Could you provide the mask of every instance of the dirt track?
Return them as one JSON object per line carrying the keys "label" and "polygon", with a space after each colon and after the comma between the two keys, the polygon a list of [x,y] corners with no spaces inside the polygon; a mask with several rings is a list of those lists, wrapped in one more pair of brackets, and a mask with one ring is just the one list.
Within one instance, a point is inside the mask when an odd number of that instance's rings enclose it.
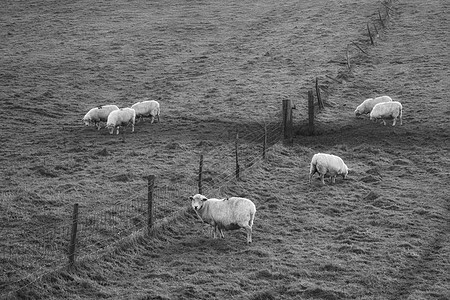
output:
{"label": "dirt track", "polygon": [[[161,183],[195,184],[195,164],[203,142],[224,147],[231,140],[237,123],[250,132],[260,122],[276,117],[282,99],[291,99],[299,106],[294,116],[299,129],[306,118],[306,93],[318,75],[331,90],[326,110],[317,115],[319,136],[297,136],[292,147],[275,146],[268,159],[238,184],[225,187],[223,193],[244,195],[254,200],[258,207],[253,246],[244,246],[242,232],[229,233],[226,240],[211,240],[192,214],[171,225],[156,241],[141,241],[137,246],[101,260],[81,265],[77,273],[57,275],[44,284],[32,284],[13,297],[31,298],[196,299],[288,299],[297,297],[323,299],[450,299],[449,278],[450,229],[448,187],[450,160],[449,50],[450,4],[445,1],[394,1],[390,24],[373,45],[364,47],[368,55],[352,50],[353,75],[340,85],[324,78],[345,71],[345,47],[347,42],[365,40],[365,25],[368,19],[376,20],[379,4],[371,1],[286,1],[281,4],[265,0],[255,1],[122,2],[116,1],[39,4],[10,2],[0,14],[1,28],[0,104],[5,116],[0,134],[2,232],[12,232],[21,223],[25,231],[46,223],[53,227],[66,221],[70,205],[77,200],[86,210],[100,210],[118,199],[124,199],[143,183],[142,176],[151,172],[157,174]],[[146,96],[160,100],[163,108],[161,124],[138,123],[135,134],[125,134],[126,144],[121,138],[80,126],[82,116],[90,107],[113,102],[125,107]],[[404,126],[386,127],[353,116],[354,107],[365,98],[386,93],[404,104]],[[338,181],[335,186],[306,185],[309,160],[313,152],[332,152],[344,157],[353,170],[348,181]],[[116,183],[111,178],[126,174],[130,180]],[[97,154],[105,148],[110,154],[104,158]],[[7,270],[21,275],[27,270]]]}

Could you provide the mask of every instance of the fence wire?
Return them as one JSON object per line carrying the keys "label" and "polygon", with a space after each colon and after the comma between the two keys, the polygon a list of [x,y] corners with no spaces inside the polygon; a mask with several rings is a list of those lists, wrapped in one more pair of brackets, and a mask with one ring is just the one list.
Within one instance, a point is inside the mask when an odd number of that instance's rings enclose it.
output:
{"label": "fence wire", "polygon": [[[16,231],[12,234],[6,226],[1,228],[2,235],[7,242],[2,243],[0,249],[0,261],[5,269],[15,270],[14,273],[2,272],[0,287],[11,285],[24,287],[41,278],[46,274],[69,267],[69,248],[73,223],[72,220],[56,224],[36,226],[32,231]],[[104,210],[87,212],[81,207],[78,213],[75,252],[75,261],[80,261],[99,258],[128,238],[146,230],[148,222],[147,186],[142,186],[142,189],[125,199],[118,201]],[[272,118],[272,122],[261,123],[256,126],[243,126],[239,131],[238,140],[233,143],[225,143],[203,153],[204,160],[202,188],[205,194],[209,194],[236,179],[236,143],[238,152],[238,157],[241,174],[253,167],[263,159],[263,144],[266,140],[265,150],[268,151],[270,147],[280,141],[282,134],[281,122],[279,118],[282,114],[277,114],[277,118]],[[188,207],[188,197],[198,193],[198,186],[188,182],[172,182],[168,184],[159,184],[157,177],[153,193],[153,200],[154,224],[158,225],[177,215]],[[198,162],[190,162],[193,170],[198,170]],[[14,221],[12,217],[6,221]]]}

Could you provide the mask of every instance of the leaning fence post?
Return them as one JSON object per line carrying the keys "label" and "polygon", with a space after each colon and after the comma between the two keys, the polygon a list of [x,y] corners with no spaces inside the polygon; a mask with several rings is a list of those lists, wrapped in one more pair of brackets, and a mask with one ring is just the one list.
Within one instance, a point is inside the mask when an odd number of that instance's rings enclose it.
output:
{"label": "leaning fence post", "polygon": [[77,229],[78,221],[78,203],[75,203],[73,207],[72,223],[71,238],[69,248],[69,267],[73,267],[75,260],[76,240]]}
{"label": "leaning fence post", "polygon": [[235,154],[236,166],[235,175],[237,180],[239,179],[240,173],[240,169],[238,155],[238,144],[239,134],[238,129],[236,129],[236,133],[235,148]]}
{"label": "leaning fence post", "polygon": [[201,154],[200,157],[199,169],[198,182],[198,192],[199,194],[203,194],[202,191],[202,178],[203,162],[203,154]]}
{"label": "leaning fence post", "polygon": [[324,104],[321,97],[320,88],[318,83],[318,79],[316,76],[316,81],[315,86],[317,98],[318,104],[320,109],[324,109]]}
{"label": "leaning fence post", "polygon": [[308,131],[309,135],[313,135],[314,133],[314,117],[315,113],[314,108],[314,97],[313,92],[314,91],[310,90],[308,92],[308,108],[309,122]]}
{"label": "leaning fence post", "polygon": [[153,219],[154,210],[153,201],[154,183],[155,179],[155,175],[150,175],[147,177],[148,183],[148,197],[147,201],[148,221],[147,226],[148,234],[150,235],[152,231],[153,225],[154,220]]}
{"label": "leaning fence post", "polygon": [[282,103],[283,115],[283,125],[284,139],[285,143],[292,144],[293,142],[293,127],[292,122],[293,124],[292,115],[292,104],[291,100],[285,99],[284,99]]}
{"label": "leaning fence post", "polygon": [[375,23],[373,23],[373,27],[374,27],[376,34],[377,39],[379,36],[378,28],[377,27]]}
{"label": "leaning fence post", "polygon": [[385,28],[385,25],[381,15],[380,9],[378,9],[378,14],[381,26],[383,27],[381,28]]}
{"label": "leaning fence post", "polygon": [[370,29],[369,23],[368,21],[367,26],[368,34],[370,38],[371,44],[372,45],[374,45],[374,43],[372,35]]}

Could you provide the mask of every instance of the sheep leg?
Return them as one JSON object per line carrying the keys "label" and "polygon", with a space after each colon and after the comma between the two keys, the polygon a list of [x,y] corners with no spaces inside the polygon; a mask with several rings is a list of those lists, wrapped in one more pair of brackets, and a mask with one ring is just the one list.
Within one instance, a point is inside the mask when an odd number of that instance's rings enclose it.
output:
{"label": "sheep leg", "polygon": [[396,124],[396,119],[398,118],[394,117],[393,119],[393,123],[392,126],[395,126]]}
{"label": "sheep leg", "polygon": [[331,176],[331,183],[334,184],[335,184],[335,182],[336,176]]}
{"label": "sheep leg", "polygon": [[247,235],[247,243],[250,243],[248,244],[252,243],[252,228],[249,226],[247,225],[243,227],[245,228]]}
{"label": "sheep leg", "polygon": [[217,225],[214,225],[214,229],[213,238],[216,239],[217,237],[216,233],[217,231]]}
{"label": "sheep leg", "polygon": [[134,132],[135,128],[135,127],[134,123],[130,124],[132,125],[132,132]]}
{"label": "sheep leg", "polygon": [[153,115],[149,116],[151,117],[151,124],[155,123],[154,122],[154,116]]}
{"label": "sheep leg", "polygon": [[119,132],[119,128],[121,127],[117,126],[117,131],[116,133],[118,136]]}
{"label": "sheep leg", "polygon": [[320,177],[321,181],[324,186],[325,184],[324,179],[324,175],[326,174],[322,173],[321,172]]}
{"label": "sheep leg", "polygon": [[225,238],[224,235],[223,231],[220,227],[219,230],[219,231],[221,238],[225,239],[223,238]]}
{"label": "sheep leg", "polygon": [[311,186],[311,180],[314,174],[311,174],[310,172],[309,179],[309,183]]}
{"label": "sheep leg", "polygon": [[384,127],[386,124],[385,120],[383,118],[382,120]]}
{"label": "sheep leg", "polygon": [[160,118],[159,114],[157,115],[158,123],[160,122]]}

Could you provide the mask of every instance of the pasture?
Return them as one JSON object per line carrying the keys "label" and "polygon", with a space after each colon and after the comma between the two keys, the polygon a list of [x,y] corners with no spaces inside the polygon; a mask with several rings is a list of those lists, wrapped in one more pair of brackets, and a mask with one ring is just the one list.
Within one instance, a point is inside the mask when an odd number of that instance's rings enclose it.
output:
{"label": "pasture", "polygon": [[[5,1],[0,12],[0,106],[2,114],[0,137],[0,250],[17,255],[13,262],[8,254],[0,256],[0,299],[420,299],[450,299],[450,207],[449,202],[450,156],[449,99],[450,57],[449,53],[450,3],[444,0],[418,1],[392,1],[388,27],[380,31],[373,47],[367,43],[366,22],[378,19],[378,10],[386,11],[381,2],[368,0],[314,1],[231,0],[155,1],[130,0],[84,1]],[[257,206],[252,245],[245,244],[245,231],[225,232],[225,239],[211,239],[208,226],[202,224],[190,210],[160,229],[154,238],[140,237],[130,245],[124,245],[95,260],[81,261],[73,271],[62,270],[26,284],[17,280],[38,268],[27,250],[44,241],[33,237],[34,228],[58,228],[69,224],[73,203],[79,203],[81,212],[103,211],[115,203],[125,203],[129,197],[146,189],[145,175],[156,174],[156,185],[177,188],[177,196],[168,202],[173,210],[189,207],[188,197],[195,194],[199,154],[215,153],[207,158],[207,182],[216,188],[210,197],[242,196],[251,199]],[[260,161],[237,181],[223,182],[233,165],[232,151],[236,127],[242,132],[241,146],[254,152],[252,133],[260,130],[260,123],[278,123],[283,99],[294,101],[295,142],[290,147],[276,142],[268,152],[266,160]],[[161,103],[161,123],[138,122],[133,134],[110,135],[107,130],[84,126],[80,119],[94,106],[109,104],[128,107],[146,97]],[[385,126],[354,115],[354,108],[365,99],[386,94],[403,104],[403,126]],[[347,180],[321,186],[319,179],[308,185],[309,165],[313,153],[324,152],[340,155],[351,170]],[[316,116],[317,136],[302,135],[307,116],[307,94],[317,76],[326,87],[326,108]],[[345,50],[351,41],[358,41],[367,54],[354,48],[351,54],[352,72],[346,71]]]}

